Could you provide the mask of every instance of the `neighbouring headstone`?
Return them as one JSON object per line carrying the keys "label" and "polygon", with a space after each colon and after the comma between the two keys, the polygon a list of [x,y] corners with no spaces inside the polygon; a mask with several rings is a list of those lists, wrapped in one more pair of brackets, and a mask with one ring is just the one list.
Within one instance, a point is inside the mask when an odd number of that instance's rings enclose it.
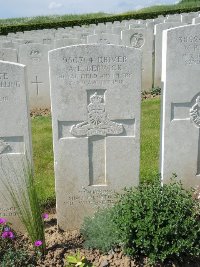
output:
{"label": "neighbouring headstone", "polygon": [[197,17],[198,17],[197,13],[193,12],[195,13],[189,13],[181,14],[182,18],[182,21],[183,23],[192,24],[193,19]]}
{"label": "neighbouring headstone", "polygon": [[151,29],[136,28],[136,29],[127,30],[123,31],[121,36],[123,45],[128,46],[135,48],[141,49],[142,53],[142,90],[144,91],[148,91],[152,88],[153,80],[153,43],[154,39],[153,30]]}
{"label": "neighbouring headstone", "polygon": [[120,45],[121,43],[121,38],[120,36],[116,34],[106,33],[101,33],[103,34],[99,34],[91,35],[87,36],[87,43],[90,44],[94,43],[103,44],[111,44]]}
{"label": "neighbouring headstone", "polygon": [[7,218],[8,221],[11,222],[16,230],[23,229],[18,217],[16,208],[11,204],[9,192],[5,186],[5,181],[7,185],[15,184],[16,189],[20,177],[24,177],[21,171],[23,167],[23,163],[25,163],[26,157],[31,161],[31,140],[30,133],[31,131],[29,123],[29,111],[27,97],[27,88],[25,80],[25,66],[18,64],[4,61],[0,61],[0,138],[0,217]]}
{"label": "neighbouring headstone", "polygon": [[51,88],[51,100],[52,108],[54,151],[58,224],[63,230],[79,228],[84,217],[92,214],[98,208],[110,204],[114,201],[114,194],[126,186],[137,186],[139,181],[140,135],[140,106],[141,84],[141,50],[121,46],[92,44],[67,47],[54,50],[49,53]]}
{"label": "neighbouring headstone", "polygon": [[16,49],[4,48],[0,48],[0,60],[4,61],[8,61],[17,63],[18,58],[17,55],[17,51]]}
{"label": "neighbouring headstone", "polygon": [[29,44],[25,45],[21,45],[19,48],[19,62],[27,66],[27,75],[29,95],[30,105],[30,109],[39,108],[50,108],[50,87],[49,82],[48,59],[48,51],[50,50],[48,45],[38,44]]}
{"label": "neighbouring headstone", "polygon": [[161,78],[162,60],[162,36],[163,30],[165,30],[176,27],[184,25],[184,24],[177,22],[165,22],[167,23],[162,23],[155,25],[155,50],[154,75],[154,87],[161,87]]}
{"label": "neighbouring headstone", "polygon": [[78,38],[62,38],[60,39],[55,39],[54,42],[54,48],[58,48],[62,47],[69,46],[77,44],[82,44],[83,42],[84,41]]}
{"label": "neighbouring headstone", "polygon": [[193,17],[192,24],[199,24],[200,22],[200,17],[195,17],[194,19]]}
{"label": "neighbouring headstone", "polygon": [[161,134],[162,138],[161,151],[161,171],[163,183],[166,183],[170,181],[170,177],[172,177],[172,173],[176,173],[184,186],[188,188],[200,185],[200,74],[200,57],[199,53],[200,45],[200,24],[196,25],[192,25],[171,29],[163,33],[163,66],[162,70],[163,94],[162,130]]}

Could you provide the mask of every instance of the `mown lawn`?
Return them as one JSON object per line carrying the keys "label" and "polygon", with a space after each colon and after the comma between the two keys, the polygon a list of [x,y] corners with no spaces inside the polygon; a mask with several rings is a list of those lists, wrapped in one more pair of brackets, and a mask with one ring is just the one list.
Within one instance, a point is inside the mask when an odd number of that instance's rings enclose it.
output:
{"label": "mown lawn", "polygon": [[[36,181],[39,194],[40,198],[42,202],[46,202],[55,198],[54,181],[53,158],[52,135],[51,121],[51,117],[44,117],[40,116],[38,117],[32,118],[32,129],[33,147],[33,151],[35,174]],[[142,102],[142,111],[141,134],[141,168],[140,175],[142,181],[146,180],[151,181],[155,176],[158,172],[159,152],[159,145],[160,137],[159,139],[160,103],[160,99],[150,99]]]}

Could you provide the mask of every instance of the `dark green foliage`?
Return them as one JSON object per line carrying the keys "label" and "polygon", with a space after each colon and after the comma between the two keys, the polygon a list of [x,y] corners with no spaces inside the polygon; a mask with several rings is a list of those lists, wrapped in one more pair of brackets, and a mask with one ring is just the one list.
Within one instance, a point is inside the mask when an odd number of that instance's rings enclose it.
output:
{"label": "dark green foliage", "polygon": [[200,220],[199,222],[200,207],[199,203],[192,198],[192,192],[184,190],[181,184],[173,181],[170,185],[161,186],[158,178],[155,182],[147,184],[145,182],[135,189],[125,189],[126,193],[121,198],[114,208],[113,218],[120,237],[125,251],[129,256],[136,257],[142,256],[147,257],[151,263],[159,262],[163,262],[167,259],[171,258],[184,260],[185,257],[198,257],[200,253]]}
{"label": "dark green foliage", "polygon": [[151,90],[151,95],[161,95],[161,88],[159,87],[153,87]]}
{"label": "dark green foliage", "polygon": [[113,222],[113,210],[111,209],[104,209],[106,210],[101,210],[95,214],[93,218],[89,218],[89,217],[85,218],[84,222],[81,228],[81,232],[85,240],[84,245],[87,248],[94,248],[98,249],[103,252],[107,252],[117,245],[119,242],[117,235],[117,230],[115,225]]}
{"label": "dark green foliage", "polygon": [[165,15],[174,14],[188,12],[196,12],[200,10],[200,7],[185,7],[177,6],[177,8],[174,8],[170,10],[166,9],[164,10],[160,10],[152,12],[133,12],[129,14],[117,15],[113,16],[100,17],[84,19],[71,20],[55,21],[51,22],[31,23],[24,24],[26,23],[15,25],[0,26],[0,35],[6,35],[10,32],[14,32],[27,31],[41,29],[49,29],[54,28],[56,29],[60,27],[69,27],[93,24],[118,21],[134,19],[152,19],[157,17],[160,15],[167,16]]}
{"label": "dark green foliage", "polygon": [[19,250],[11,249],[11,248],[7,250],[2,259],[0,262],[0,266],[3,267],[22,267],[26,266],[27,267],[32,267],[36,265],[31,264],[30,261],[30,257],[25,250]]}
{"label": "dark green foliage", "polygon": [[179,2],[181,3],[179,4],[190,3],[195,3],[200,2],[200,0],[183,0]]}

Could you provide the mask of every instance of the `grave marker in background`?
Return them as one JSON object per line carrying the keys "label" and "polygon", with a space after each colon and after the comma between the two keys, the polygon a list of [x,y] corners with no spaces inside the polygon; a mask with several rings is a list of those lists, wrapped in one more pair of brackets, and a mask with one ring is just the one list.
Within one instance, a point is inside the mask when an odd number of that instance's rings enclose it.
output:
{"label": "grave marker in background", "polygon": [[123,45],[141,49],[142,53],[142,89],[143,91],[147,91],[151,89],[152,88],[153,80],[153,64],[152,60],[153,54],[153,42],[154,38],[153,31],[152,29],[138,28],[134,29],[133,29],[122,31],[122,32],[121,36]]}
{"label": "grave marker in background", "polygon": [[107,33],[104,33],[100,34],[96,34],[87,36],[87,43],[90,44],[94,43],[105,44],[111,44],[120,45],[121,43],[121,38],[120,36],[116,34]]}
{"label": "grave marker in background", "polygon": [[17,63],[17,51],[16,49],[6,48],[0,48],[0,60],[4,61],[8,61]]}
{"label": "grave marker in background", "polygon": [[196,25],[186,26],[165,31],[163,35],[163,41],[164,45],[163,50],[163,71],[162,75],[163,87],[163,103],[162,126],[161,164],[161,170],[162,178],[164,183],[169,182],[172,173],[176,173],[185,187],[193,187],[200,184],[200,115],[200,56],[199,57],[200,39],[196,37],[200,35],[200,24]]}
{"label": "grave marker in background", "polygon": [[25,64],[27,67],[27,75],[28,85],[30,104],[30,109],[37,108],[50,108],[50,87],[49,83],[48,60],[48,52],[49,48],[47,45],[39,44],[28,44],[26,45],[21,45],[19,48],[19,62]]}
{"label": "grave marker in background", "polygon": [[163,30],[166,30],[171,28],[178,27],[184,25],[183,23],[175,22],[165,22],[167,23],[162,23],[155,25],[155,57],[154,76],[154,87],[161,87],[161,79],[162,61],[162,36]]}
{"label": "grave marker in background", "polygon": [[[23,167],[23,163],[26,158],[25,153],[27,153],[27,158],[31,161],[31,138],[30,134],[31,132],[29,122],[29,114],[27,90],[27,86],[25,82],[25,66],[18,64],[8,62],[0,61],[0,137],[0,217],[6,217],[9,222],[13,223],[13,227],[16,229],[22,229],[22,226],[18,218],[16,209],[11,204],[8,192],[4,185],[5,179],[7,183],[15,182],[17,173],[21,171]],[[8,198],[5,201],[4,197]],[[5,178],[5,172],[7,174]]]}
{"label": "grave marker in background", "polygon": [[141,52],[136,49],[112,45],[82,45],[58,49],[49,53],[52,107],[54,151],[55,168],[58,224],[64,230],[78,228],[82,222],[84,217],[93,213],[96,209],[95,205],[102,207],[112,202],[114,192],[119,192],[122,188],[137,185],[139,181],[140,121],[141,68]]}

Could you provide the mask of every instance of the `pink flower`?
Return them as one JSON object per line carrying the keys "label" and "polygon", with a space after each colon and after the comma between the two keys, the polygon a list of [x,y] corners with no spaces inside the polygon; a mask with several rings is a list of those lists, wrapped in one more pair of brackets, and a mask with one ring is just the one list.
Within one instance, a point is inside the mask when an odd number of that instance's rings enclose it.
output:
{"label": "pink flower", "polygon": [[2,234],[3,239],[4,238],[8,238],[13,239],[15,237],[12,231],[4,231]]}
{"label": "pink flower", "polygon": [[7,221],[5,218],[0,218],[0,224],[5,224]]}
{"label": "pink flower", "polygon": [[38,247],[42,245],[42,241],[40,240],[38,240],[34,242],[34,244],[37,248]]}
{"label": "pink flower", "polygon": [[43,213],[42,216],[43,219],[48,219],[49,217],[50,216],[46,213]]}

